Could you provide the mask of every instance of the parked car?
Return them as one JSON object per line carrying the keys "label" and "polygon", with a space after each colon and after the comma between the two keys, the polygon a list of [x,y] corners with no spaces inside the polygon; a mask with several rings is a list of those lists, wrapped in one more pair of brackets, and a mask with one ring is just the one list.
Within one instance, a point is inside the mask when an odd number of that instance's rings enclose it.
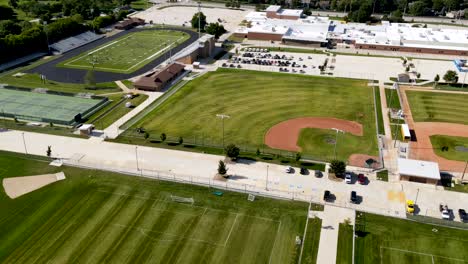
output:
{"label": "parked car", "polygon": [[460,218],[462,222],[468,220],[468,216],[465,210],[463,209],[459,209],[458,211]]}
{"label": "parked car", "polygon": [[353,203],[357,203],[358,199],[357,200],[357,195],[356,191],[351,191],[350,197],[350,201]]}
{"label": "parked car", "polygon": [[406,200],[406,212],[410,214],[413,214],[415,210],[413,209],[415,209],[415,205],[413,200]]}
{"label": "parked car", "polygon": [[347,184],[351,184],[352,182],[352,177],[351,173],[347,172],[345,174],[345,183]]}
{"label": "parked car", "polygon": [[287,166],[289,167],[286,167],[285,172],[288,173],[292,173],[294,171],[292,167],[291,166]]}
{"label": "parked car", "polygon": [[324,193],[323,199],[324,201],[328,201],[331,200],[331,194],[329,190],[325,190]]}
{"label": "parked car", "polygon": [[364,174],[359,174],[358,177],[358,181],[360,185],[361,183],[361,185],[366,183],[366,176],[365,178]]}
{"label": "parked car", "polygon": [[440,209],[442,219],[448,219],[446,220],[450,219],[450,212],[447,205],[443,205],[441,203],[439,207]]}
{"label": "parked car", "polygon": [[308,174],[308,172],[307,168],[303,167],[301,167],[300,170],[300,174],[304,175]]}

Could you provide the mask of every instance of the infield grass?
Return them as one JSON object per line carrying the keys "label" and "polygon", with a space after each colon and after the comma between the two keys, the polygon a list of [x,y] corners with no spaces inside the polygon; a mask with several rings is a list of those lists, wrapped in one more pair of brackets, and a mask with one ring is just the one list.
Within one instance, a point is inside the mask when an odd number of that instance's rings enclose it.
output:
{"label": "infield grass", "polygon": [[[370,214],[364,213],[357,213],[362,216],[358,217],[356,229],[362,232],[357,232],[355,252],[355,263],[377,263],[388,264],[392,263],[407,264],[432,263],[436,264],[449,263],[460,264],[468,262],[468,231],[431,225],[400,219]],[[359,222],[362,226],[360,229]]]}
{"label": "infield grass", "polygon": [[[434,149],[434,151],[437,155],[445,158],[450,160],[467,161],[468,159],[468,137],[458,137],[439,135],[430,136],[431,143]],[[443,146],[449,147],[447,151],[442,151]]]}
{"label": "infield grass", "polygon": [[[131,136],[136,127],[144,127],[149,134],[157,136],[164,133],[172,137],[182,137],[187,140],[197,138],[199,142],[203,141],[206,146],[222,146],[223,134],[223,122],[216,114],[227,114],[229,118],[224,119],[224,144],[233,143],[255,152],[257,148],[264,149],[264,136],[271,127],[283,121],[300,117],[334,117],[358,122],[363,125],[364,136],[346,140],[351,137],[347,135],[341,141],[340,149],[349,149],[355,153],[378,155],[377,149],[373,92],[367,85],[367,81],[345,79],[240,70],[219,69],[215,72],[210,72],[188,83],[158,107],[133,125],[126,134]],[[325,140],[318,139],[309,134],[320,133],[319,129],[306,129],[300,138],[299,145],[303,147],[303,154],[322,158],[322,148],[329,149],[334,146]],[[347,159],[346,153],[342,152],[342,158]]]}
{"label": "infield grass", "polygon": [[[32,263],[36,262],[67,263],[76,262],[99,263],[285,263],[297,263],[299,248],[295,243],[296,236],[303,236],[308,207],[307,203],[268,199],[257,196],[254,202],[247,201],[247,194],[225,192],[221,197],[211,194],[215,189],[147,179],[134,176],[128,176],[107,172],[66,167],[57,168],[47,165],[50,161],[44,158],[6,152],[0,152],[0,178],[42,174],[63,171],[67,178],[11,201],[1,188],[0,196],[0,263]],[[169,196],[192,197],[196,202],[192,205],[173,202]]]}
{"label": "infield grass", "polygon": [[189,38],[189,35],[181,31],[165,30],[145,30],[129,34],[95,48],[58,64],[58,66],[65,67],[83,69],[94,69],[100,71],[123,73],[130,73],[142,67],[162,55],[166,52],[182,43]]}
{"label": "infield grass", "polygon": [[407,90],[406,93],[410,105],[413,118],[415,122],[442,122],[466,124],[468,125],[468,106],[466,103],[468,100],[468,94],[455,94],[447,93],[427,92]]}

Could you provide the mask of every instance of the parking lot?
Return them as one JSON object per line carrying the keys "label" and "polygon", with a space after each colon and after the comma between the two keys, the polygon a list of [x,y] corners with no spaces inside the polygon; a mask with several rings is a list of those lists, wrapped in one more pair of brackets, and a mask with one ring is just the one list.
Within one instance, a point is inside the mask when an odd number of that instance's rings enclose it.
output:
{"label": "parking lot", "polygon": [[[345,55],[338,55],[334,56],[330,54],[310,53],[282,52],[270,51],[266,48],[237,48],[238,52],[229,60],[224,60],[219,62],[220,67],[239,68],[252,70],[281,72],[303,74],[328,76],[359,79],[365,79],[380,80],[384,82],[390,81],[390,77],[395,77],[404,72],[406,67],[401,58],[391,58]],[[437,73],[441,78],[447,70],[456,70],[453,62],[449,61],[414,59],[409,62],[415,67],[411,67],[410,71],[420,73],[420,79],[433,80]],[[416,78],[416,74],[410,74],[411,77]],[[325,66],[322,71],[319,69],[323,66]],[[458,79],[462,81],[463,77]]]}

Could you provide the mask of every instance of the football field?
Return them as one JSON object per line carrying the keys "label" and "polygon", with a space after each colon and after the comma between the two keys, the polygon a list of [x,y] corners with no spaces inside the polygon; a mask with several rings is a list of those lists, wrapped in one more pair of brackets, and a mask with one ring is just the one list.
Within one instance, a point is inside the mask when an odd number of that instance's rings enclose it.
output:
{"label": "football field", "polygon": [[[114,173],[65,167],[57,168],[40,161],[39,157],[24,159],[24,155],[0,152],[0,178],[42,174],[63,171],[67,178],[14,200],[9,199],[0,187],[0,263],[217,263],[297,263],[300,247],[296,246],[295,238],[304,234],[308,203],[269,199],[257,196],[253,202],[247,200],[247,194],[226,192],[221,196],[213,195],[215,189],[121,175]],[[193,198],[194,203],[176,202],[173,196]],[[320,225],[311,232],[319,232]]]}
{"label": "football field", "polygon": [[79,55],[58,64],[59,66],[72,68],[85,69],[94,69],[98,71],[104,71],[122,73],[130,73],[138,69],[179,45],[189,38],[189,35],[181,31],[167,30],[144,30],[129,34],[100,46],[92,50],[87,51]]}

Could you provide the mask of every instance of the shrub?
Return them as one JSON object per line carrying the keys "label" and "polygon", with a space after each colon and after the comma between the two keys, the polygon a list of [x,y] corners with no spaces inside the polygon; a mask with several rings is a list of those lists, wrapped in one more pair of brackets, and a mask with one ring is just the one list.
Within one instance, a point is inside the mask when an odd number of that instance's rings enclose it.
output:
{"label": "shrub", "polygon": [[228,170],[226,167],[225,163],[221,160],[220,159],[218,166],[218,174],[223,175],[223,176],[226,175],[226,174]]}

